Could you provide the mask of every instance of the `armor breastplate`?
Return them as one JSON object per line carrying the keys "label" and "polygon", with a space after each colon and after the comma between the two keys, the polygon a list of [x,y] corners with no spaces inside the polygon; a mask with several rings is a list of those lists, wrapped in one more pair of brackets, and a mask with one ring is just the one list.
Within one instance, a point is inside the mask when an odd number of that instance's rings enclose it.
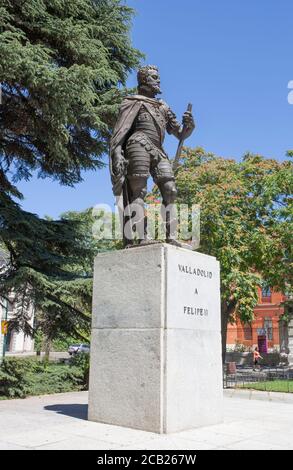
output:
{"label": "armor breastplate", "polygon": [[147,135],[152,142],[158,147],[160,147],[162,143],[161,140],[160,132],[153,118],[146,109],[142,106],[135,120],[133,127],[133,133],[138,132],[136,131],[142,132]]}

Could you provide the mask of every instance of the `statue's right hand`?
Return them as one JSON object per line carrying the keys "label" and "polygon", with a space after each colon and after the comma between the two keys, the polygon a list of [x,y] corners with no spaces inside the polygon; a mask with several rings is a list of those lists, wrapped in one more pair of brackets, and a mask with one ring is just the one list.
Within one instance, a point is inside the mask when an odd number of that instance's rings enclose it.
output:
{"label": "statue's right hand", "polygon": [[126,165],[126,161],[124,158],[124,153],[122,149],[120,148],[118,148],[114,150],[112,164],[114,174],[119,175],[123,173]]}

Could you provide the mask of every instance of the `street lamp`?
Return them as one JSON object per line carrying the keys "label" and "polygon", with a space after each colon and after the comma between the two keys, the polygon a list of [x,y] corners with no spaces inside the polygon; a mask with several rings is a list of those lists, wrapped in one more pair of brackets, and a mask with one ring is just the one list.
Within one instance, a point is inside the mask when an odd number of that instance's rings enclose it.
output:
{"label": "street lamp", "polygon": [[2,362],[5,357],[6,347],[6,340],[8,328],[8,300],[6,300],[5,303],[5,308],[4,306],[5,311],[4,315],[4,319],[1,320],[1,333],[3,336],[3,345],[2,360]]}

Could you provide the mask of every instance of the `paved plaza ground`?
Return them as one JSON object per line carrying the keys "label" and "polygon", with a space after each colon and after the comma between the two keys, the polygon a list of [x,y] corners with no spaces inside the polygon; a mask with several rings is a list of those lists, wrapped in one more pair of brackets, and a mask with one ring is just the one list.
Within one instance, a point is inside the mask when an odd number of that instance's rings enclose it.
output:
{"label": "paved plaza ground", "polygon": [[280,450],[285,449],[293,449],[293,394],[282,394],[261,392],[224,390],[224,422],[220,424],[183,432],[166,435],[162,435],[87,421],[87,404],[88,396],[87,392],[80,392],[49,395],[24,399],[0,401],[0,450],[17,449],[35,449],[40,450],[49,449],[112,450],[110,449],[124,450],[192,450],[237,449],[243,450],[254,449]]}

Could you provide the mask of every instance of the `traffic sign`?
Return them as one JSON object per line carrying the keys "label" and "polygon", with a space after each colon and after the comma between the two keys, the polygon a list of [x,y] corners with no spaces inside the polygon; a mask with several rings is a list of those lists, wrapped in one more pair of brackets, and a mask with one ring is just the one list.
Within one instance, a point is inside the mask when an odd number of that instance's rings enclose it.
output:
{"label": "traffic sign", "polygon": [[1,332],[3,335],[7,335],[8,329],[8,321],[6,320],[2,320],[1,323]]}

